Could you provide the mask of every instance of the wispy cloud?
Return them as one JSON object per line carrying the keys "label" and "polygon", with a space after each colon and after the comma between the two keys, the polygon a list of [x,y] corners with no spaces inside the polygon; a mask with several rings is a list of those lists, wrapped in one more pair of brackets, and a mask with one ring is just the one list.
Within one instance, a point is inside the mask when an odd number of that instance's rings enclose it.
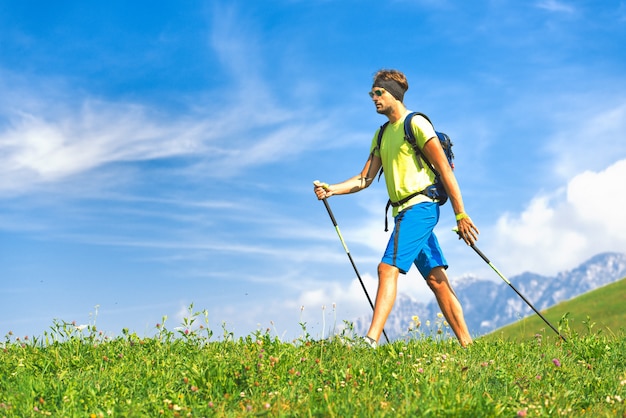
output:
{"label": "wispy cloud", "polygon": [[569,14],[574,14],[576,11],[575,7],[565,2],[556,0],[542,0],[536,3],[536,5],[539,8],[553,12]]}
{"label": "wispy cloud", "polygon": [[[183,121],[164,122],[155,116],[148,116],[149,110],[142,106],[119,103],[110,103],[85,100],[80,107],[59,115],[57,110],[52,114],[34,114],[20,108],[23,103],[14,103],[11,120],[0,134],[0,191],[23,191],[38,183],[54,182],[76,174],[85,172],[111,162],[138,161],[177,156],[191,153],[200,142],[208,136],[210,131],[197,127],[202,122],[190,123]],[[53,102],[50,98],[49,107],[54,110]]]}

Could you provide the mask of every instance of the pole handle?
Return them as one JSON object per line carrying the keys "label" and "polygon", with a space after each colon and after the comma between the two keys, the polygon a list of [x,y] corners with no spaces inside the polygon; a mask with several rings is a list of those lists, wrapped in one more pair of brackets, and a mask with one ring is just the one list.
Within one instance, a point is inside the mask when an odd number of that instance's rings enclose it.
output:
{"label": "pole handle", "polygon": [[[338,225],[330,206],[327,201],[327,198],[323,198],[322,200],[332,222],[335,227],[339,226]],[[314,180],[316,181],[313,181],[314,186],[318,187],[322,187],[325,188],[329,186],[325,183],[322,183],[318,180]]]}
{"label": "pole handle", "polygon": [[[473,244],[471,244],[470,247],[484,260],[487,264],[491,264],[490,260],[485,256],[485,254]],[[455,227],[451,229],[454,232],[460,237],[458,238],[462,238],[460,233],[457,227]]]}

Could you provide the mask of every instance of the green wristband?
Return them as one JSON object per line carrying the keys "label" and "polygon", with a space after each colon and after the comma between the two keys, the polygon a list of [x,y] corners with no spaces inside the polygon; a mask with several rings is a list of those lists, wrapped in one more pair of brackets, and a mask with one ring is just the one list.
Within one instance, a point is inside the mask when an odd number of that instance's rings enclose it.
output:
{"label": "green wristband", "polygon": [[458,214],[456,214],[456,220],[457,222],[461,220],[469,217],[466,213],[462,212]]}

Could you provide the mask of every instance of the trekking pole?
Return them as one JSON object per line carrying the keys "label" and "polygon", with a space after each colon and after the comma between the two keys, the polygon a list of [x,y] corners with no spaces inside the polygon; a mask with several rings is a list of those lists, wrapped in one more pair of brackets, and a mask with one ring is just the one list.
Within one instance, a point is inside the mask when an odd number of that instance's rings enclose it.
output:
{"label": "trekking pole", "polygon": [[[359,273],[355,263],[347,246],[341,233],[335,218],[326,198],[322,199],[322,200],[330,217],[333,224],[341,242],[354,270],[361,285],[367,298],[372,310],[374,310],[374,306]],[[386,333],[383,328],[383,334],[387,343],[390,343]]]}
{"label": "trekking pole", "polygon": [[[538,311],[516,288],[493,264],[474,244],[470,244],[470,246],[498,275],[501,279],[511,287],[523,300],[527,305],[531,307],[534,312],[565,342],[567,341],[565,337]],[[460,234],[457,228],[452,229],[460,236]]]}

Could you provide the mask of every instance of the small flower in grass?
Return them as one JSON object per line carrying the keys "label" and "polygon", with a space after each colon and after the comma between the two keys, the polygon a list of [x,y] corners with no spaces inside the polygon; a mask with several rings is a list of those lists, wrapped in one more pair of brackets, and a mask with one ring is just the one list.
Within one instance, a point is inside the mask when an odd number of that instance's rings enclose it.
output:
{"label": "small flower in grass", "polygon": [[613,396],[607,396],[606,398],[606,402],[611,404],[620,403],[620,404],[624,402],[623,401],[622,399],[619,395],[615,395]]}
{"label": "small flower in grass", "polygon": [[208,404],[209,408],[213,408],[214,407],[214,403],[211,401],[210,400]]}
{"label": "small flower in grass", "polygon": [[526,417],[527,415],[527,410],[525,409],[518,411],[517,414],[518,417]]}
{"label": "small flower in grass", "polygon": [[561,363],[559,359],[557,358],[553,358],[555,359],[552,359],[553,364],[557,367],[561,367]]}
{"label": "small flower in grass", "polygon": [[271,407],[270,403],[265,403],[264,406],[265,409],[269,409]]}

